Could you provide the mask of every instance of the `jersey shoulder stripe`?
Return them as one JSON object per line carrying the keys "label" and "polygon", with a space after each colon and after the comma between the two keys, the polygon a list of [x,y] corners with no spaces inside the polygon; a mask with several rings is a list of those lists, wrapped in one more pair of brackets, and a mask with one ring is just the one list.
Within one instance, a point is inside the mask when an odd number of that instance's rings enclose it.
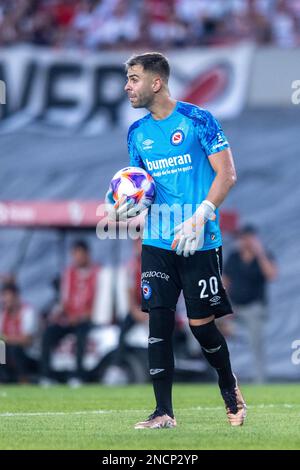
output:
{"label": "jersey shoulder stripe", "polygon": [[195,105],[183,102],[179,102],[177,110],[180,113],[191,120],[207,156],[217,153],[228,148],[229,144],[221,126],[217,119],[208,111]]}
{"label": "jersey shoulder stripe", "polygon": [[190,103],[183,102],[179,102],[178,104],[177,111],[187,117],[194,121],[195,124],[199,124],[205,125],[209,116],[210,116],[210,112],[196,105],[194,105]]}

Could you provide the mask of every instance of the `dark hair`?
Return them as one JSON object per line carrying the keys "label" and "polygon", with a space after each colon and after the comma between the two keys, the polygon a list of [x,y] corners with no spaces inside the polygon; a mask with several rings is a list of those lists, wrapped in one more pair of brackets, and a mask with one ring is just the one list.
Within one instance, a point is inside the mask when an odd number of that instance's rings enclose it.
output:
{"label": "dark hair", "polygon": [[84,250],[84,251],[88,253],[89,251],[89,247],[87,243],[83,240],[77,240],[73,242],[72,247],[73,250],[78,249]]}
{"label": "dark hair", "polygon": [[257,229],[254,225],[250,224],[248,224],[243,226],[238,230],[238,234],[239,236],[246,235],[252,235],[257,234]]}
{"label": "dark hair", "polygon": [[1,288],[1,292],[3,293],[8,291],[16,295],[20,294],[19,293],[19,289],[17,285],[13,282],[7,282],[3,284]]}
{"label": "dark hair", "polygon": [[145,71],[150,71],[159,74],[167,83],[169,78],[170,72],[170,68],[169,63],[166,57],[162,54],[158,52],[146,52],[148,53],[138,54],[134,55],[126,61],[125,66],[126,71],[128,71],[128,68],[137,65],[141,65]]}

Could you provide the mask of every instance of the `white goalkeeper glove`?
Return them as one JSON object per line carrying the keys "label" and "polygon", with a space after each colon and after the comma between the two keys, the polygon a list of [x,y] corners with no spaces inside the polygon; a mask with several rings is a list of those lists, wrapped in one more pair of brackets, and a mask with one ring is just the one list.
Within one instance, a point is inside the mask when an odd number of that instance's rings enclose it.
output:
{"label": "white goalkeeper glove", "polygon": [[204,229],[205,223],[209,220],[215,220],[216,216],[214,212],[216,208],[214,204],[207,200],[204,200],[194,214],[184,222],[176,226],[174,230],[175,236],[171,246],[175,250],[177,255],[183,255],[187,257],[194,254],[196,250],[202,247],[204,242]]}
{"label": "white goalkeeper glove", "polygon": [[134,217],[139,214],[139,207],[135,204],[134,200],[126,196],[122,196],[116,203],[113,197],[113,192],[110,188],[106,193],[105,198],[106,210],[108,214],[108,218],[113,221],[125,221],[129,218]]}

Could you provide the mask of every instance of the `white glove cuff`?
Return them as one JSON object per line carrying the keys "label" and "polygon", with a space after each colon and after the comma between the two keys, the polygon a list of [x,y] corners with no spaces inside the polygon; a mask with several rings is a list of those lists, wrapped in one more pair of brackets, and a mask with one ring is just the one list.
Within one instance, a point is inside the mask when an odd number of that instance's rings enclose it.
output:
{"label": "white glove cuff", "polygon": [[200,205],[199,209],[201,208],[203,212],[204,218],[207,220],[211,219],[212,216],[216,209],[216,207],[213,203],[208,200],[204,200]]}

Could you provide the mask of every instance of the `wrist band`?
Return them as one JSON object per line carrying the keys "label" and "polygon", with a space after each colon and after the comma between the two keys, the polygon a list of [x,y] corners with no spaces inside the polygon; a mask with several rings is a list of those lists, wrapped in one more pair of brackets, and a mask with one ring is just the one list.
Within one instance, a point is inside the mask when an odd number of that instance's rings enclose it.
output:
{"label": "wrist band", "polygon": [[213,203],[208,200],[204,200],[203,199],[202,204],[205,204],[208,205],[215,213],[216,207]]}

